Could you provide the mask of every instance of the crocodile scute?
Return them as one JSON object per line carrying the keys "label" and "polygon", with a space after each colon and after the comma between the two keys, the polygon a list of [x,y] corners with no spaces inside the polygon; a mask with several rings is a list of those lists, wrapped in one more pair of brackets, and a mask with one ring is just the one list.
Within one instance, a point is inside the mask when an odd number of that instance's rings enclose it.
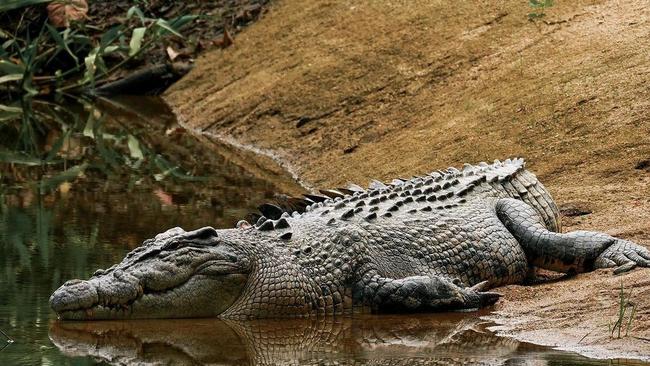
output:
{"label": "crocodile scute", "polygon": [[518,158],[448,169],[409,179],[396,179],[388,183],[373,181],[367,190],[356,185],[306,195],[302,201],[304,211],[290,213],[270,204],[260,206],[261,216],[253,225],[241,220],[233,229],[202,228],[192,231],[174,228],[147,240],[112,268],[97,271],[90,279],[68,281],[51,295],[50,304],[61,319],[105,319],[219,317],[235,319],[281,317],[300,317],[368,312],[420,312],[472,310],[494,304],[500,296],[491,288],[522,282],[532,266],[565,273],[578,273],[616,266],[616,273],[650,265],[650,252],[643,246],[602,233],[587,231],[562,233],[558,208],[547,190],[525,166],[524,160]]}

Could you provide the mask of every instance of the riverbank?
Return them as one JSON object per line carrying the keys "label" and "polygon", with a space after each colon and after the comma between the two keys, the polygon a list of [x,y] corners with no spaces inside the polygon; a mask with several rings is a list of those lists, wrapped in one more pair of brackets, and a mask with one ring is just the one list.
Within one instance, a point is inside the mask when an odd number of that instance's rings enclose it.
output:
{"label": "riverbank", "polygon": [[[167,92],[165,97],[185,125],[274,153],[312,186],[323,188],[424,173],[438,168],[522,155],[564,210],[564,230],[599,230],[650,246],[650,102],[648,44],[650,37],[650,7],[642,0],[610,1],[581,1],[556,3],[540,21],[528,21],[531,10],[526,2],[464,3],[411,2],[398,5],[383,1],[366,4],[308,1],[297,8],[287,1],[275,1],[263,18],[239,34],[237,43],[226,49],[207,52],[197,60],[195,69]],[[504,333],[530,342],[563,346],[591,356],[645,358],[650,356],[650,291],[649,270],[638,270],[615,278],[607,270],[578,276],[570,280],[525,287],[512,285],[498,290],[505,295],[495,308]],[[628,337],[618,340],[608,336],[607,323],[615,319],[621,281],[631,292],[638,311]]]}

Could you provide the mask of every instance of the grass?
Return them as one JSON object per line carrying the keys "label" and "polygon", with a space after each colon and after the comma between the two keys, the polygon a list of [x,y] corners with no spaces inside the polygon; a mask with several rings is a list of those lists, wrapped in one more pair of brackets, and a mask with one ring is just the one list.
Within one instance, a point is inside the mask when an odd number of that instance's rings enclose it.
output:
{"label": "grass", "polygon": [[[616,320],[612,323],[611,320],[608,326],[611,339],[612,338],[619,339],[623,337],[627,337],[632,326],[636,313],[636,305],[630,301],[631,296],[631,292],[627,294],[625,293],[623,283],[621,282],[620,292],[619,290],[618,312]],[[628,312],[628,308],[632,309]]]}

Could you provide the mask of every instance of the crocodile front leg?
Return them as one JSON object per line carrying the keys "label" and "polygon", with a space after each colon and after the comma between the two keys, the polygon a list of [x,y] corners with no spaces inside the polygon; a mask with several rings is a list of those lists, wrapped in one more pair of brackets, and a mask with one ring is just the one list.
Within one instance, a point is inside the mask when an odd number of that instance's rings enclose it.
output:
{"label": "crocodile front leg", "polygon": [[356,298],[377,312],[410,312],[443,311],[475,310],[495,303],[501,295],[497,293],[482,291],[488,282],[483,282],[471,287],[462,287],[458,281],[450,281],[442,277],[430,276],[415,276],[397,279],[386,278],[376,275],[367,281],[363,281],[358,284],[355,292]]}
{"label": "crocodile front leg", "polygon": [[586,272],[598,268],[618,267],[614,273],[619,273],[631,270],[637,266],[650,267],[650,251],[640,245],[602,233],[589,231],[576,231],[562,234],[549,231],[535,210],[524,202],[513,199],[500,199],[496,205],[496,212],[498,217],[517,240],[523,248],[530,263],[541,268],[567,273],[572,272],[577,273]]}

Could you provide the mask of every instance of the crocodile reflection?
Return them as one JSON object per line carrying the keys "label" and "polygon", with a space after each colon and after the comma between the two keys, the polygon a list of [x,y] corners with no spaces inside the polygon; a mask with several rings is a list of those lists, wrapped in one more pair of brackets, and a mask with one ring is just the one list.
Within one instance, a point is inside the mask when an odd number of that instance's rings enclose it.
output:
{"label": "crocodile reflection", "polygon": [[411,365],[483,363],[492,365],[504,364],[527,357],[525,353],[547,351],[507,338],[497,337],[484,329],[486,324],[475,316],[469,317],[458,314],[423,315],[359,316],[344,318],[278,320],[260,320],[240,322],[211,319],[159,320],[84,322],[54,322],[50,329],[50,339],[66,356],[90,356],[112,365],[135,364],[181,364],[257,365],[290,364],[310,365],[349,364]]}

